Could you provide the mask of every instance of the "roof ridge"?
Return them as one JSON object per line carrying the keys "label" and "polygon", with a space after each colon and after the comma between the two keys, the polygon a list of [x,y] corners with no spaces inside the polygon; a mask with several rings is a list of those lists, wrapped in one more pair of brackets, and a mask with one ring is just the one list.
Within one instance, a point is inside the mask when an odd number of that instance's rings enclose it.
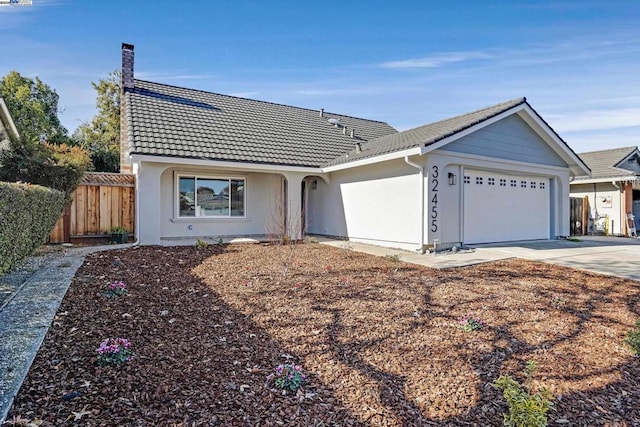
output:
{"label": "roof ridge", "polygon": [[626,146],[628,147],[623,147],[613,148],[601,150],[595,150],[586,152],[582,152],[577,155],[581,155],[599,153],[607,152],[621,150],[630,150],[630,151],[638,149],[638,147],[636,146]]}
{"label": "roof ridge", "polygon": [[[134,81],[134,89],[136,80],[137,81],[175,88],[203,93],[213,95],[242,100],[271,105],[284,107],[311,112],[319,113],[320,109],[314,109],[296,106],[280,103],[249,98],[208,91],[200,89],[188,88],[181,86],[155,82],[136,78]],[[326,114],[366,121],[384,124],[391,127],[387,122],[359,117],[343,114],[330,112],[323,110],[324,114]]]}

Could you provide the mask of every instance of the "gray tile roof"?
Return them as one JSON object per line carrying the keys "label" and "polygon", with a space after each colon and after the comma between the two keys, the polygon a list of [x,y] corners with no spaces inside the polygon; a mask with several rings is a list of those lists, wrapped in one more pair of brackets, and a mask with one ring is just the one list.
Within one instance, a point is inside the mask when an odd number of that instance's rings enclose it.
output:
{"label": "gray tile roof", "polygon": [[[134,89],[125,93],[125,119],[128,125],[128,139],[132,154],[139,154],[284,165],[318,167],[355,148],[355,144],[398,132],[386,123],[325,112],[322,118],[318,111],[224,95],[138,80],[134,80]],[[356,139],[343,134],[343,130],[328,123],[328,118],[336,118],[350,130],[355,130]]]}
{"label": "gray tile roof", "polygon": [[591,170],[591,177],[585,176],[576,177],[573,182],[592,179],[619,178],[631,177],[638,174],[631,170],[620,168],[614,166],[637,149],[635,146],[624,147],[606,150],[596,151],[577,154]]}
{"label": "gray tile roof", "polygon": [[416,147],[428,146],[432,144],[491,118],[521,104],[526,103],[526,98],[518,98],[489,107],[401,132],[380,137],[363,144],[361,152],[351,151],[348,155],[343,154],[332,161],[327,165],[336,165]]}

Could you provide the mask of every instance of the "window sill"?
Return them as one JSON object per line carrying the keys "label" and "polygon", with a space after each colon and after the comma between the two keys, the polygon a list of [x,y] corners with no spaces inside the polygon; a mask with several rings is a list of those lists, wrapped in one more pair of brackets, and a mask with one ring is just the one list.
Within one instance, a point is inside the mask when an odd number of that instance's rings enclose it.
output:
{"label": "window sill", "polygon": [[226,223],[233,222],[237,223],[250,222],[250,218],[245,216],[246,217],[174,217],[170,219],[171,222],[176,223],[194,223],[192,222],[201,223],[209,223],[224,222]]}

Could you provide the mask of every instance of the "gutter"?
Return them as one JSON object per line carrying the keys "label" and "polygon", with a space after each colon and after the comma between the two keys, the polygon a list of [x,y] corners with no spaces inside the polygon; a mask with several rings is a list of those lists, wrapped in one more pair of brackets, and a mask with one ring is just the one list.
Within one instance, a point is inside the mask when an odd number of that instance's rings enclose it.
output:
{"label": "gutter", "polygon": [[405,163],[420,170],[420,211],[421,212],[420,217],[420,247],[416,250],[424,254],[425,252],[425,237],[424,216],[425,212],[424,203],[425,196],[424,187],[425,187],[424,180],[424,166],[411,161],[407,155],[404,158]]}

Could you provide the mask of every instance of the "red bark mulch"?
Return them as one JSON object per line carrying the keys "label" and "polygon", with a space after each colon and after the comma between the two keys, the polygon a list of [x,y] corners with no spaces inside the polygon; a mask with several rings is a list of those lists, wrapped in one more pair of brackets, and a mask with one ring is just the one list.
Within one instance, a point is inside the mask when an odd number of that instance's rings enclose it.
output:
{"label": "red bark mulch", "polygon": [[[640,314],[640,283],[536,262],[512,260],[441,271],[315,244],[291,246],[253,245],[212,246],[207,249],[143,247],[92,254],[79,270],[57,314],[8,418],[10,423],[49,426],[74,425],[244,426],[293,425],[500,425],[507,405],[493,382],[504,373],[520,379],[524,364],[531,359],[538,363],[535,383],[549,387],[555,398],[549,415],[550,425],[640,426],[640,358],[634,357],[623,339]],[[123,337],[133,341],[136,358],[118,367],[97,367],[97,347],[106,337]],[[298,393],[283,393],[265,380],[279,363],[297,363],[309,377]],[[457,327],[457,319],[471,313],[487,323],[481,331],[466,332]],[[130,293],[113,299],[103,296],[109,282],[122,279]]]}

